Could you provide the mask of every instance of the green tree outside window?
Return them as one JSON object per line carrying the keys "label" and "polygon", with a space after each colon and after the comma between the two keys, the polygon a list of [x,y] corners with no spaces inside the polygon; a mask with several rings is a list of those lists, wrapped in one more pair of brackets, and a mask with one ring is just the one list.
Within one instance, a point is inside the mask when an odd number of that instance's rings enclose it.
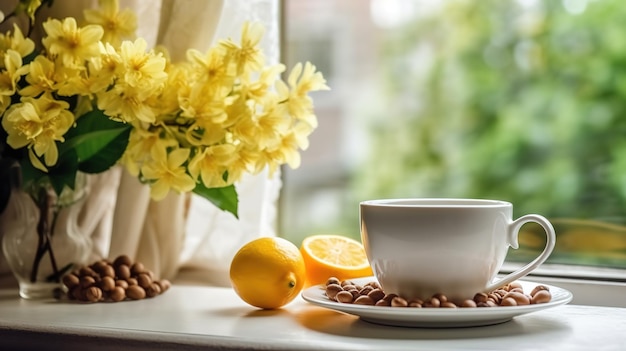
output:
{"label": "green tree outside window", "polygon": [[[538,1],[534,2],[489,0],[485,1],[447,1],[444,9],[435,16],[414,21],[390,37],[382,51],[383,58],[380,72],[385,110],[371,127],[373,143],[365,171],[355,171],[352,188],[359,198],[402,197],[461,197],[496,198],[513,202],[516,216],[528,213],[541,213],[551,219],[557,231],[557,247],[550,260],[554,263],[599,265],[626,268],[626,35],[626,7],[618,0],[589,1],[581,13],[567,9],[562,1]],[[529,226],[519,239],[523,249],[510,251],[509,259],[524,261],[543,246],[542,234]]]}

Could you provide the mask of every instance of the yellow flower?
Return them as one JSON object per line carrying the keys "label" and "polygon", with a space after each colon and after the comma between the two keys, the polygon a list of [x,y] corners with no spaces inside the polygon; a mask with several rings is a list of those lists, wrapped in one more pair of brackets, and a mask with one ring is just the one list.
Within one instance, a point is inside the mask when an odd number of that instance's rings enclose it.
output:
{"label": "yellow flower", "polygon": [[128,123],[132,123],[136,121],[151,123],[155,122],[156,116],[155,111],[148,105],[131,89],[124,89],[124,87],[116,86],[110,90],[97,94],[97,105],[100,110],[103,110],[106,115],[116,120],[120,120]]}
{"label": "yellow flower", "polygon": [[4,68],[6,66],[3,66],[5,60],[4,56],[8,50],[13,50],[19,53],[22,58],[32,53],[35,47],[34,42],[29,38],[25,38],[16,23],[13,27],[14,28],[13,35],[10,31],[6,35],[1,33],[0,34],[0,68]]}
{"label": "yellow flower", "polygon": [[300,62],[294,67],[289,75],[288,80],[290,91],[283,81],[277,81],[276,88],[278,93],[281,97],[281,100],[286,100],[286,107],[289,113],[295,118],[303,121],[309,124],[313,128],[317,127],[317,121],[313,112],[313,105],[312,100],[307,94],[312,91],[325,90],[329,89],[324,78],[320,72],[316,72],[315,66],[308,62],[303,66]]}
{"label": "yellow flower", "polygon": [[225,56],[225,50],[221,50],[219,47],[215,47],[208,50],[205,55],[194,49],[187,50],[187,58],[193,65],[195,77],[198,81],[203,82],[210,81],[211,85],[231,86],[235,79],[236,72],[233,66],[229,64],[228,60]]}
{"label": "yellow flower", "polygon": [[53,166],[58,161],[58,152],[56,141],[64,142],[63,136],[74,123],[74,115],[68,110],[69,104],[63,101],[54,100],[51,96],[44,94],[38,99],[27,97],[23,98],[21,103],[12,105],[6,112],[2,120],[2,125],[8,134],[7,142],[12,148],[17,149],[27,146],[38,157],[44,156],[46,166]]}
{"label": "yellow flower", "polygon": [[290,131],[293,137],[295,142],[300,149],[305,150],[307,149],[309,145],[308,136],[313,132],[314,128],[309,125],[305,123],[297,123],[293,125]]}
{"label": "yellow flower", "polygon": [[99,42],[103,34],[103,30],[101,26],[97,25],[89,25],[79,28],[74,18],[68,16],[62,22],[56,19],[50,19],[43,23],[43,27],[47,35],[42,40],[44,47],[48,50],[49,54],[60,57],[64,65],[70,67],[82,65],[86,60],[99,54]]}
{"label": "yellow flower", "polygon": [[44,56],[38,55],[28,66],[28,72],[26,76],[26,82],[30,84],[20,90],[20,95],[25,96],[37,96],[46,91],[50,92],[55,89],[56,85],[55,78],[55,67],[54,63]]}
{"label": "yellow flower", "polygon": [[259,152],[255,149],[251,149],[243,147],[239,147],[237,152],[234,156],[234,160],[230,164],[228,171],[228,175],[229,181],[235,182],[239,180],[246,173],[256,174],[263,170],[264,165],[258,168],[257,168],[259,156]]}
{"label": "yellow flower", "polygon": [[266,149],[258,152],[258,153],[254,167],[255,170],[254,173],[258,173],[267,167],[269,171],[270,176],[274,174],[278,169],[279,165],[285,163],[285,158],[283,153],[283,149],[278,148],[272,150]]}
{"label": "yellow flower", "polygon": [[188,159],[190,154],[190,150],[185,148],[176,149],[168,153],[165,148],[159,147],[155,147],[151,149],[151,159],[142,166],[141,173],[146,180],[151,181],[151,197],[156,200],[162,200],[169,192],[171,188],[179,192],[188,192],[194,189],[196,183],[193,179],[186,171],[184,164]]}
{"label": "yellow flower", "polygon": [[[118,54],[111,45],[102,46],[102,56],[98,59],[92,61],[94,87],[100,88],[96,91],[98,108],[102,110],[110,117],[127,122],[133,122],[138,120],[143,122],[152,123],[156,122],[156,111],[151,104],[164,88],[168,76],[165,71],[166,61],[163,56],[152,51],[146,52],[147,43],[141,38],[133,42],[127,41],[123,42]],[[107,82],[114,83],[112,87],[107,85]]]}
{"label": "yellow flower", "polygon": [[147,103],[157,110],[161,118],[157,117],[157,122],[168,116],[177,114],[180,110],[178,93],[184,89],[183,87],[188,84],[187,65],[167,65],[166,70],[168,77],[162,91],[157,96],[156,94],[147,99]]}
{"label": "yellow flower", "polygon": [[[128,122],[140,121],[154,124],[156,120],[156,112],[155,108],[159,108],[156,99],[161,93],[169,77],[165,71],[166,59],[160,54],[156,54],[152,51],[146,52],[147,43],[142,39],[138,39],[134,42],[126,41],[121,45],[119,56],[111,45],[103,46],[103,54],[101,58],[92,62],[94,80],[94,87],[103,88],[96,92],[97,98],[97,106],[112,118]],[[109,82],[114,83],[112,87],[105,85]]]}
{"label": "yellow flower", "polygon": [[303,68],[301,63],[296,64],[288,78],[288,82],[294,93],[299,96],[303,96],[312,91],[323,90],[329,90],[329,88],[326,84],[326,81],[321,73],[322,72],[316,72],[316,67],[309,62],[306,62]]}
{"label": "yellow flower", "polygon": [[134,94],[141,100],[145,100],[151,95],[157,93],[162,90],[164,85],[167,80],[167,73],[165,72],[166,60],[161,54],[157,54],[153,51],[147,52],[147,43],[144,39],[140,38],[133,42],[125,41],[122,45],[119,53],[123,71],[121,71],[123,83],[129,86],[134,90]]}
{"label": "yellow flower", "polygon": [[[123,70],[120,57],[116,50],[108,43],[100,43],[100,55],[91,59],[88,63],[88,92],[91,93],[98,93],[107,90],[112,85],[116,78],[118,72]],[[75,91],[71,94],[85,94],[87,91],[83,90],[81,91]]]}
{"label": "yellow flower", "polygon": [[193,145],[197,146],[206,145],[212,145],[217,143],[225,139],[227,135],[227,131],[220,126],[209,122],[196,121],[196,122],[188,128],[185,134],[186,138],[186,141]]}
{"label": "yellow flower", "polygon": [[20,79],[21,75],[25,73],[25,68],[22,64],[22,59],[17,51],[12,50],[8,50],[4,57],[4,63],[5,69],[0,72],[0,114],[6,110],[11,101],[11,97],[15,92],[17,87],[17,83]]}
{"label": "yellow flower", "polygon": [[99,25],[103,28],[104,32],[102,41],[109,43],[115,47],[119,47],[123,39],[134,39],[134,34],[137,27],[137,17],[130,9],[119,10],[119,0],[99,0],[99,9],[95,10],[85,10],[84,15],[87,22]]}
{"label": "yellow flower", "polygon": [[86,96],[93,98],[92,92],[93,88],[92,86],[96,83],[94,80],[86,76],[85,70],[75,67],[67,67],[60,65],[55,65],[55,70],[56,70],[54,78],[56,82],[57,93],[62,96],[71,96],[75,95],[80,96]]}
{"label": "yellow flower", "polygon": [[173,139],[160,137],[160,130],[155,131],[151,131],[140,128],[132,128],[128,145],[121,161],[133,176],[139,176],[141,164],[147,159],[148,159],[152,149],[157,148],[167,149],[169,147],[174,147],[179,144]]}
{"label": "yellow flower", "polygon": [[299,168],[301,160],[298,148],[299,141],[297,133],[291,132],[283,136],[279,146],[276,149],[269,151],[266,156],[270,167],[270,172],[273,173],[277,169],[277,165],[280,164],[287,163],[292,169]]}
{"label": "yellow flower", "polygon": [[189,164],[189,172],[196,179],[200,178],[204,185],[209,188],[216,187],[222,187],[232,183],[229,179],[223,180],[224,173],[228,170],[230,165],[236,159],[236,146],[229,144],[223,144],[205,148],[193,158]]}
{"label": "yellow flower", "polygon": [[290,119],[283,115],[277,113],[270,104],[269,108],[265,108],[266,112],[254,118],[243,119],[235,126],[233,131],[238,139],[249,145],[253,145],[260,150],[268,148],[275,148],[280,142],[282,134],[286,133],[290,125]]}
{"label": "yellow flower", "polygon": [[255,99],[260,100],[270,93],[274,84],[281,73],[285,71],[285,67],[282,63],[271,67],[266,68],[261,71],[258,80],[255,82],[253,82],[249,85],[248,94],[250,97]]}
{"label": "yellow flower", "polygon": [[270,174],[274,173],[280,165],[286,163],[293,169],[298,168],[301,162],[301,157],[298,149],[308,149],[308,135],[313,131],[307,124],[299,123],[292,127],[286,134],[282,135],[278,144],[273,148],[268,148],[260,151],[256,160],[255,168],[257,172],[266,166],[269,167]]}
{"label": "yellow flower", "polygon": [[258,46],[264,34],[264,27],[259,23],[253,23],[245,22],[243,26],[240,46],[229,40],[220,42],[220,46],[226,49],[236,65],[237,69],[237,75],[241,74],[245,75],[252,71],[257,71],[263,68],[265,59],[262,51]]}
{"label": "yellow flower", "polygon": [[28,38],[24,38],[22,33],[18,26],[14,23],[14,30],[13,35],[9,31],[6,35],[0,33],[0,115],[7,109],[11,102],[11,96],[15,93],[17,82],[25,71],[22,65],[22,58],[31,53],[34,49],[34,42]]}
{"label": "yellow flower", "polygon": [[180,88],[179,97],[180,107],[182,111],[182,116],[196,119],[203,123],[220,124],[225,122],[229,118],[225,111],[227,105],[231,103],[236,97],[229,97],[227,92],[213,88],[209,86],[200,86],[194,87],[186,85]]}

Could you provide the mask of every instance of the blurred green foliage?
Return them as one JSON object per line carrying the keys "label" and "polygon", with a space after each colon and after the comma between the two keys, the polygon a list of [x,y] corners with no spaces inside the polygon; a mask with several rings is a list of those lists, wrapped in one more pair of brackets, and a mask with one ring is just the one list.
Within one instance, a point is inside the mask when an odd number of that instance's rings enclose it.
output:
{"label": "blurred green foliage", "polygon": [[[380,111],[372,130],[371,154],[364,171],[358,170],[353,180],[354,197],[359,199],[389,197],[460,197],[493,198],[514,202],[515,217],[528,213],[541,213],[552,219],[561,218],[591,219],[621,224],[625,223],[626,193],[626,7],[620,0],[599,0],[587,2],[583,13],[569,13],[561,1],[533,1],[491,0],[471,1],[451,0],[436,15],[418,18],[401,30],[390,32],[382,52],[380,71],[384,111]],[[626,265],[626,251],[610,265]],[[576,262],[569,255],[566,263]],[[620,232],[622,244],[626,237]]]}

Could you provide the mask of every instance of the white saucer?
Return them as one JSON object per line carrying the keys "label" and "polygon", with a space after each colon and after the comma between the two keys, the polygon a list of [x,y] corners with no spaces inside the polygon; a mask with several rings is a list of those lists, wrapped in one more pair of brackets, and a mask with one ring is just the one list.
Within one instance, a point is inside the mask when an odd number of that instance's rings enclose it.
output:
{"label": "white saucer", "polygon": [[[394,326],[440,328],[481,326],[497,324],[506,322],[517,316],[554,307],[565,304],[571,301],[573,296],[568,290],[547,284],[541,284],[549,288],[552,298],[548,303],[519,306],[472,308],[407,308],[345,304],[329,300],[326,296],[322,286],[314,286],[307,289],[302,292],[303,299],[315,305],[353,315],[358,316],[363,320],[374,323]],[[530,292],[538,283],[526,281],[519,281],[525,291]],[[366,278],[350,279],[357,284],[361,285],[375,280],[374,276]]]}

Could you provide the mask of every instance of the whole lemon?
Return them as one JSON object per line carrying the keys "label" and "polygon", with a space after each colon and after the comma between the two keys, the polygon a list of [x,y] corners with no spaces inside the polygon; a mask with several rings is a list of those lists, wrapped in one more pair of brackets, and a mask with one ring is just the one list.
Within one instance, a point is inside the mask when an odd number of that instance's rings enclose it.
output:
{"label": "whole lemon", "polygon": [[230,266],[230,278],[232,286],[237,294],[248,304],[265,309],[273,309],[281,307],[293,300],[303,288],[306,276],[305,265],[303,258],[298,248],[288,240],[276,237],[263,237],[247,243],[235,254]]}

